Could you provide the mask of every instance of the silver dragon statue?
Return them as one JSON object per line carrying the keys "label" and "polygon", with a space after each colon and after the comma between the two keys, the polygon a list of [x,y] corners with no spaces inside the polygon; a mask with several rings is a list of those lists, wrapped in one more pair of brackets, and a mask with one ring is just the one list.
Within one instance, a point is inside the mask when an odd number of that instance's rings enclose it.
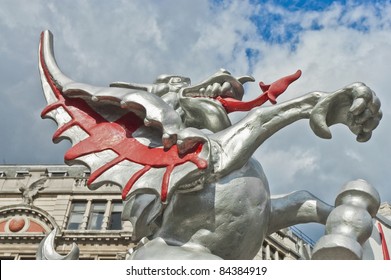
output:
{"label": "silver dragon statue", "polygon": [[[69,138],[73,145],[65,154],[66,164],[84,164],[92,170],[87,185],[93,190],[107,183],[117,184],[121,189],[124,206],[122,219],[131,221],[134,230],[132,239],[139,244],[129,253],[129,259],[252,259],[258,252],[266,236],[282,228],[301,223],[314,222],[326,225],[326,233],[314,247],[313,259],[361,259],[363,245],[372,231],[372,218],[376,215],[380,201],[378,192],[363,180],[352,181],[343,186],[333,206],[326,204],[307,191],[298,191],[285,195],[271,196],[267,180],[260,163],[251,156],[261,144],[279,130],[298,120],[308,119],[313,133],[322,138],[331,138],[329,126],[339,123],[345,124],[357,137],[357,141],[367,142],[381,119],[380,102],[373,91],[363,83],[355,83],[334,92],[311,92],[299,98],[276,104],[276,98],[294,81],[301,76],[300,70],[269,85],[259,83],[263,94],[251,101],[242,101],[244,90],[243,84],[254,80],[251,76],[235,77],[225,70],[221,70],[197,85],[191,85],[189,78],[175,75],[160,75],[153,84],[116,82],[107,87],[98,87],[73,81],[58,68],[53,52],[52,34],[45,30],[41,36],[39,51],[39,66],[44,94],[48,104],[41,117],[54,119],[59,126],[53,137],[54,142]],[[53,234],[41,243],[37,257],[42,259],[63,258],[53,250]],[[247,115],[232,125],[228,113],[246,110]],[[77,252],[71,252],[66,258],[77,258]],[[267,100],[276,105],[261,107]]]}

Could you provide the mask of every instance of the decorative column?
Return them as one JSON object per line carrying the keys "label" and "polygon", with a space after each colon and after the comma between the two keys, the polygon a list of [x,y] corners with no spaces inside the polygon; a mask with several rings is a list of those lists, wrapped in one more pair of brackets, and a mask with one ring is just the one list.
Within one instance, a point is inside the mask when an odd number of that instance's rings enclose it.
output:
{"label": "decorative column", "polygon": [[312,259],[328,259],[332,260],[345,259],[362,259],[363,252],[362,245],[370,236],[372,232],[373,224],[372,220],[376,215],[380,205],[380,197],[376,189],[363,180],[357,180],[350,182],[343,186],[335,201],[336,208],[331,212],[326,222],[326,235],[319,239],[314,248]]}
{"label": "decorative column", "polygon": [[112,202],[113,201],[109,200],[107,202],[105,211],[104,216],[102,223],[102,230],[106,230],[107,229],[110,217],[111,208],[112,204]]}
{"label": "decorative column", "polygon": [[274,254],[274,260],[279,260],[279,254],[277,249]]}
{"label": "decorative column", "polygon": [[91,206],[92,204],[91,200],[88,200],[86,206],[85,212],[83,218],[81,226],[81,229],[85,230],[86,229],[88,224],[89,214],[91,210]]}
{"label": "decorative column", "polygon": [[265,250],[265,258],[266,260],[270,260],[271,259],[270,250],[270,246],[271,245],[267,244]]}

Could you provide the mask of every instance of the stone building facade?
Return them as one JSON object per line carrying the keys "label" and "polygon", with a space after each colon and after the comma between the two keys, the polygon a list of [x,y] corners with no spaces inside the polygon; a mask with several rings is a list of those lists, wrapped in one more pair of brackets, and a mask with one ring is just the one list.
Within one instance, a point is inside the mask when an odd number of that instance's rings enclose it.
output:
{"label": "stone building facade", "polygon": [[[106,185],[94,191],[88,189],[86,185],[89,175],[89,170],[82,166],[48,165],[0,165],[0,259],[34,259],[41,240],[55,228],[58,228],[56,239],[56,252],[65,255],[71,250],[73,242],[77,244],[80,249],[80,259],[91,259],[95,260],[106,259],[124,259],[128,250],[135,246],[132,237],[132,227],[129,221],[121,221],[122,204],[120,187],[112,185]],[[311,245],[289,229],[277,232],[267,237],[262,248],[255,259],[309,259],[311,252]]]}

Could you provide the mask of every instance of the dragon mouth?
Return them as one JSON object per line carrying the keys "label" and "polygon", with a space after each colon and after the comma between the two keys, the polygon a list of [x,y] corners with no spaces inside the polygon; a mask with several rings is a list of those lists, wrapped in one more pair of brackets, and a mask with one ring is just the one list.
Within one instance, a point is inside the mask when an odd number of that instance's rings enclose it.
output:
{"label": "dragon mouth", "polygon": [[214,133],[225,129],[231,125],[231,122],[227,114],[234,110],[230,110],[230,103],[235,102],[241,102],[244,92],[243,83],[255,80],[251,77],[247,76],[239,78],[235,78],[227,71],[221,70],[206,80],[196,85],[182,88],[179,93],[179,101],[181,109],[183,113],[182,118],[186,126],[193,127],[200,129],[206,129]]}
{"label": "dragon mouth", "polygon": [[234,84],[234,87],[229,81],[218,82],[220,81],[212,81],[209,83],[202,84],[192,87],[183,89],[183,97],[202,98],[210,98],[215,99],[219,96],[222,98],[230,97],[228,98],[234,98],[241,101],[243,95],[243,91],[241,88]]}
{"label": "dragon mouth", "polygon": [[217,73],[205,81],[197,85],[183,88],[179,91],[179,102],[183,113],[182,118],[185,124],[189,126],[201,129],[207,129],[213,132],[218,132],[230,126],[231,122],[228,116],[229,113],[241,111],[247,112],[269,101],[273,104],[276,104],[276,98],[284,92],[290,84],[299,78],[301,74],[300,69],[293,74],[282,78],[270,84],[259,83],[262,93],[254,99],[249,101],[242,101],[244,91],[243,84],[248,81],[254,81],[254,77],[246,76],[238,78],[233,77],[229,72],[224,70]]}
{"label": "dragon mouth", "polygon": [[222,71],[217,73],[209,79],[202,83],[193,87],[185,88],[182,92],[182,97],[203,98],[210,98],[216,101],[216,104],[220,103],[227,113],[239,111],[248,111],[269,101],[273,104],[276,104],[276,98],[284,92],[291,83],[298,79],[301,75],[301,71],[297,70],[295,73],[281,78],[271,84],[267,85],[262,82],[258,83],[263,93],[256,98],[247,102],[241,101],[244,93],[243,84],[248,81],[254,81],[254,78],[248,76],[244,76],[236,79],[226,71]]}
{"label": "dragon mouth", "polygon": [[215,100],[219,102],[224,99],[231,100],[229,99],[234,99],[237,101],[241,101],[244,95],[244,91],[243,84],[248,81],[254,81],[254,78],[249,76],[245,76],[238,78],[233,77],[229,72],[225,70],[221,70],[211,77],[197,85],[184,88],[181,93],[182,97],[186,98],[206,98]]}

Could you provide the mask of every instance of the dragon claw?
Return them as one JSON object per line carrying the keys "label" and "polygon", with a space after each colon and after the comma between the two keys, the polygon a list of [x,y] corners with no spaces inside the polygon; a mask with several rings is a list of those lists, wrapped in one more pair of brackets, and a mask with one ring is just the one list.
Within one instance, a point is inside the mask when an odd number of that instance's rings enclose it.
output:
{"label": "dragon claw", "polygon": [[310,115],[310,126],[316,135],[322,138],[329,139],[331,138],[330,126],[339,123],[345,124],[357,136],[356,139],[359,142],[366,142],[371,138],[372,132],[378,125],[382,116],[379,99],[375,96],[374,92],[362,83],[356,83],[337,91],[329,94],[325,93],[321,93],[319,101],[314,107]]}

